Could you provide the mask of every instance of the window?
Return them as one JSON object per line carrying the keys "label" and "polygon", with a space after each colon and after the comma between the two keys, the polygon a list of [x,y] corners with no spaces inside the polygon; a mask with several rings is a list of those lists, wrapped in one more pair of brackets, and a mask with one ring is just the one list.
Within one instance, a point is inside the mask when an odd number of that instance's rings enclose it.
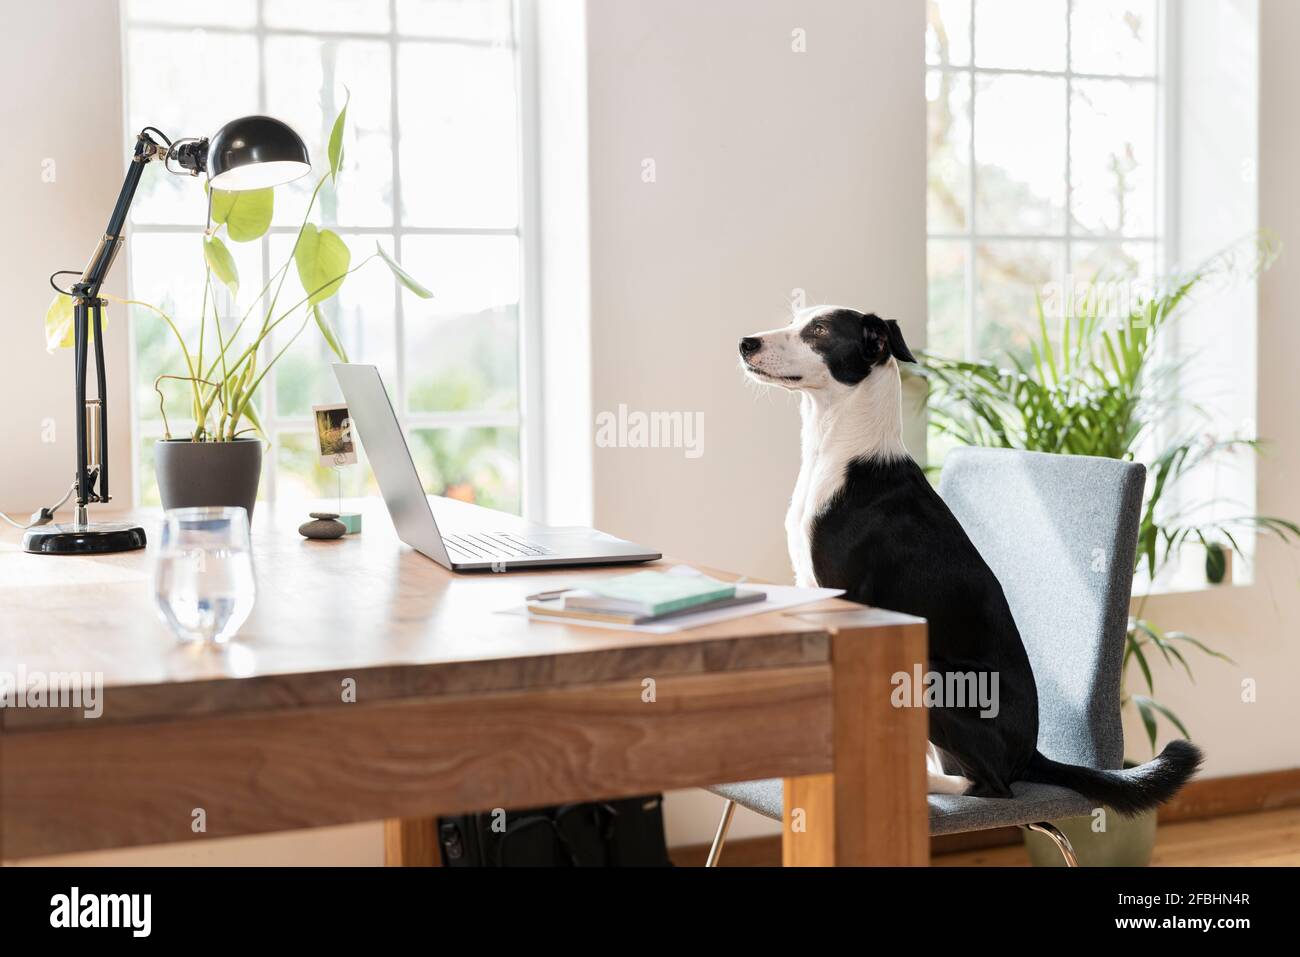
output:
{"label": "window", "polygon": [[1158,0],[928,0],[927,43],[929,350],[942,356],[999,360],[1027,354],[1028,339],[1037,330],[1036,296],[1051,300],[1051,284],[1064,295],[1092,280],[1150,282],[1162,269],[1164,116],[1160,45],[1162,5]]}
{"label": "window", "polygon": [[[127,127],[129,137],[148,124],[172,137],[209,135],[228,119],[261,111],[285,120],[305,138],[319,177],[332,121],[350,92],[345,159],[337,189],[324,187],[315,219],[343,236],[356,264],[380,243],[436,295],[431,301],[400,294],[392,273],[375,261],[352,275],[324,309],[353,361],[375,362],[384,376],[428,491],[517,512],[522,506],[524,328],[521,117],[519,32],[512,0],[225,0],[217,4],[178,4],[162,0],[123,0]],[[365,469],[326,470],[317,464],[310,407],[340,398],[330,367],[333,356],[312,325],[292,344],[261,385],[255,404],[270,439],[260,495],[284,499],[372,493]],[[150,167],[133,207],[130,240],[130,296],[166,308],[187,336],[196,338],[204,277],[200,243],[207,203],[200,183]],[[180,349],[164,324],[137,307],[131,315],[138,502],[157,503],[151,445],[164,433],[155,378],[182,369]],[[230,244],[241,276],[238,296],[217,293],[221,313],[235,323],[289,252],[315,180],[309,177],[277,190],[273,227],[258,241]],[[304,295],[291,268],[281,296],[292,303]],[[263,367],[288,339],[275,335],[261,358]],[[172,433],[185,428],[173,400],[168,407]],[[163,382],[163,390],[179,397],[178,383]]]}

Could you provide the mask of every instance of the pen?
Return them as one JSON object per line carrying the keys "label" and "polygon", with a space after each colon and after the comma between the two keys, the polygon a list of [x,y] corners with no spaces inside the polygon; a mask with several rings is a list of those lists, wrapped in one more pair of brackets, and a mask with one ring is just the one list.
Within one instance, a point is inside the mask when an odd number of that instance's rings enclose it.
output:
{"label": "pen", "polygon": [[552,599],[560,596],[570,591],[575,590],[571,587],[566,587],[537,593],[526,596],[525,601],[540,601]]}

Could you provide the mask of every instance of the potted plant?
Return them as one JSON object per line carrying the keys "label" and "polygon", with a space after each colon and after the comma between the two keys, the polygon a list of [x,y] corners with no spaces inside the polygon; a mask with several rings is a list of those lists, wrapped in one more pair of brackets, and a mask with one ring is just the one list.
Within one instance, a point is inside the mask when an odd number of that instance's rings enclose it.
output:
{"label": "potted plant", "polygon": [[[338,233],[310,222],[323,188],[337,189],[348,106],[346,100],[332,127],[327,148],[328,168],[317,180],[289,255],[230,328],[223,322],[216,290],[227,288],[232,306],[239,291],[239,273],[227,242],[244,243],[260,239],[270,227],[274,210],[274,188],[237,192],[208,188],[208,222],[202,241],[205,276],[196,337],[189,341],[173,316],[157,306],[136,300],[108,299],[145,310],[167,325],[179,346],[185,367],[159,376],[154,382],[165,435],[155,446],[155,469],[163,508],[227,505],[245,507],[252,516],[261,472],[264,433],[253,400],[267,373],[311,324],[341,362],[349,359],[320,305],[338,293],[347,277],[377,258],[386,264],[405,288],[423,299],[433,294],[410,276],[377,242],[375,252],[353,265],[350,251]],[[72,299],[60,293],[48,309],[45,322],[48,350],[72,346]],[[165,383],[183,383],[191,424],[182,435],[173,435],[167,416],[169,398]],[[288,305],[280,299],[289,268],[295,268],[305,295]],[[276,330],[288,331],[287,340],[272,354],[263,354]]]}
{"label": "potted plant", "polygon": [[[1192,737],[1179,717],[1155,699],[1149,657],[1154,653],[1193,676],[1186,652],[1193,650],[1226,661],[1231,660],[1184,632],[1163,630],[1143,614],[1146,599],[1161,570],[1177,560],[1183,547],[1221,547],[1241,555],[1240,530],[1251,529],[1292,542],[1300,538],[1300,525],[1282,518],[1252,514],[1198,520],[1168,506],[1179,483],[1223,456],[1258,452],[1262,443],[1255,437],[1213,435],[1205,412],[1178,400],[1171,373],[1178,367],[1162,360],[1159,343],[1193,293],[1209,283],[1247,272],[1252,276],[1270,265],[1277,253],[1269,237],[1259,237],[1244,247],[1236,244],[1162,288],[1133,298],[1131,308],[1114,317],[1106,314],[1116,297],[1105,294],[1100,279],[1063,311],[1059,331],[1052,333],[1040,299],[1037,310],[1038,326],[1027,360],[1009,356],[1010,369],[991,362],[954,360],[922,352],[919,374],[927,378],[932,430],[964,444],[1143,461],[1148,469],[1135,568],[1139,597],[1129,622],[1123,668],[1122,706],[1137,711],[1153,755],[1161,719],[1169,721],[1184,737]],[[1085,817],[1057,824],[1071,839],[1082,863],[1148,864],[1155,837],[1155,812],[1130,821],[1108,812],[1104,824]],[[1056,864],[1061,858],[1044,837],[1026,835],[1031,855]],[[1141,680],[1140,691],[1128,689],[1135,669]],[[1177,405],[1183,428],[1165,438],[1179,423],[1173,414]]]}

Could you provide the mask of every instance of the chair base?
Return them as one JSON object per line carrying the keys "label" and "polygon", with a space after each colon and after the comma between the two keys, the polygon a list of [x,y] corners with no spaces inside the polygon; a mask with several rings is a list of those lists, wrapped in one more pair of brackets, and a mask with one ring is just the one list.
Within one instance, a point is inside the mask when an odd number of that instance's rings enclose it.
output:
{"label": "chair base", "polygon": [[1021,825],[1023,829],[1043,834],[1051,840],[1063,856],[1067,867],[1079,867],[1078,860],[1071,843],[1064,833],[1048,822],[1040,822],[1031,824]]}
{"label": "chair base", "polygon": [[725,842],[736,806],[736,802],[732,800],[727,800],[709,853],[704,867],[717,867],[722,849]]}
{"label": "chair base", "polygon": [[[1067,867],[1078,867],[1078,860],[1071,843],[1064,833],[1047,821],[1020,825],[1024,829],[1042,834],[1049,838],[1061,853]],[[727,799],[705,865],[710,868],[719,866],[720,856],[728,834],[737,802]]]}

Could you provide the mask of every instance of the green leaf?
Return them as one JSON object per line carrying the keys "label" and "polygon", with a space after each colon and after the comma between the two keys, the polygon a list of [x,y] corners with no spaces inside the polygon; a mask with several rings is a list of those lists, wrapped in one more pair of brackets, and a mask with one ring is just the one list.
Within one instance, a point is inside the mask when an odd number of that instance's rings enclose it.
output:
{"label": "green leaf", "polygon": [[204,256],[208,266],[219,281],[228,287],[232,295],[237,294],[239,285],[238,272],[233,257],[228,249],[218,236],[204,238]]}
{"label": "green leaf", "polygon": [[1141,670],[1149,691],[1153,691],[1153,682],[1151,672],[1147,661],[1144,654],[1141,649],[1141,642],[1135,639],[1130,641],[1128,648],[1138,663]]}
{"label": "green leaf", "polygon": [[[67,294],[60,293],[50,302],[44,321],[47,353],[52,353],[61,348],[72,348],[75,344],[74,310],[75,300]],[[88,321],[87,326],[88,342],[92,342],[94,337],[94,324]],[[107,313],[103,312],[101,321],[107,323]]]}
{"label": "green leaf", "polygon": [[71,296],[59,292],[51,302],[46,313],[44,323],[47,353],[53,353],[61,348],[71,348],[74,344],[74,301]]}
{"label": "green leaf", "polygon": [[[253,404],[250,402],[244,406],[241,418],[247,418],[258,434],[265,440],[268,438]],[[238,423],[233,423],[231,427],[237,427]]]}
{"label": "green leaf", "polygon": [[1147,735],[1152,752],[1154,752],[1157,735],[1157,723],[1151,707],[1152,703],[1151,699],[1144,696],[1134,695],[1133,700],[1137,707]]}
{"label": "green leaf", "polygon": [[[1170,721],[1184,737],[1190,740],[1191,735],[1181,721],[1169,708],[1154,700],[1143,696],[1135,696],[1135,701],[1139,701],[1139,709],[1144,704],[1149,708],[1158,712]],[[1154,750],[1154,738],[1151,744]]]}
{"label": "green leaf", "polygon": [[419,297],[425,299],[433,299],[433,293],[411,276],[377,243],[376,247],[383,260],[401,283],[410,291]]}
{"label": "green leaf", "polygon": [[310,304],[321,302],[333,296],[341,286],[350,264],[350,252],[344,242],[336,233],[327,229],[319,230],[312,224],[308,223],[303,227],[295,253],[295,260],[303,289],[308,295]]}
{"label": "green leaf", "polygon": [[328,321],[321,312],[318,304],[313,304],[312,309],[317,324],[326,343],[340,360],[345,363],[350,361],[345,350],[332,329]]}
{"label": "green leaf", "polygon": [[350,91],[345,86],[345,103],[338,115],[333,125],[328,144],[328,155],[332,180],[336,182],[343,157],[343,135],[350,96]]}
{"label": "green leaf", "polygon": [[274,208],[274,188],[243,191],[212,190],[212,220],[216,225],[225,224],[229,238],[236,242],[247,242],[258,239],[265,234],[272,221]]}
{"label": "green leaf", "polygon": [[1225,654],[1214,650],[1205,645],[1197,639],[1185,633],[1174,631],[1169,631],[1166,636],[1171,641],[1183,641],[1189,643],[1207,655],[1217,658],[1231,664],[1237,664],[1232,658]]}

